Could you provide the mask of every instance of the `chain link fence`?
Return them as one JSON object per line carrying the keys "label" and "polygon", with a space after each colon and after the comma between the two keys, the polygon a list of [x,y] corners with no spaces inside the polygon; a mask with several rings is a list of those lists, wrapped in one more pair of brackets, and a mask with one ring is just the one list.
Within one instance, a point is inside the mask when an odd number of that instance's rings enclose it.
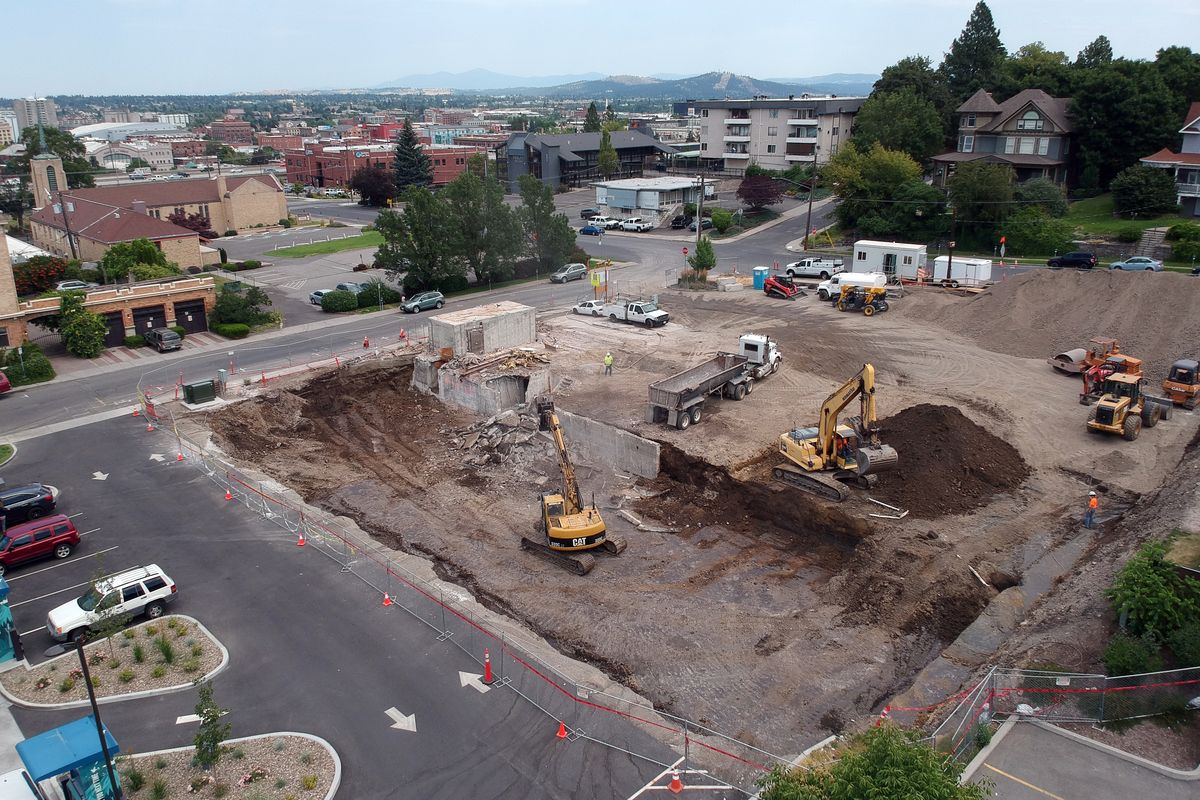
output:
{"label": "chain link fence", "polygon": [[515,628],[503,631],[477,613],[474,598],[464,589],[437,580],[431,566],[424,576],[411,568],[415,562],[400,563],[394,553],[359,531],[326,514],[287,499],[264,482],[257,481],[179,433],[173,419],[163,419],[174,430],[183,459],[204,473],[231,502],[237,501],[277,526],[283,535],[327,560],[329,568],[362,581],[378,593],[381,603],[424,625],[437,640],[453,645],[478,665],[479,675],[487,675],[486,657],[496,688],[510,689],[547,716],[547,735],[559,734],[569,740],[585,739],[666,768],[672,766],[649,754],[645,733],[684,756],[686,765],[710,771],[749,798],[756,790],[755,780],[775,764],[788,764],[787,759],[682,718],[662,713],[635,696],[621,696],[619,685],[602,691],[582,684],[567,676],[569,660]]}

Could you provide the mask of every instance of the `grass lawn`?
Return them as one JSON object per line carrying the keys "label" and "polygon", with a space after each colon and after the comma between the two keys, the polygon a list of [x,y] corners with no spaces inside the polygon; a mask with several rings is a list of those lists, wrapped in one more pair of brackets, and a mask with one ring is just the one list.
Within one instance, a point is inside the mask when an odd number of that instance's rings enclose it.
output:
{"label": "grass lawn", "polygon": [[13,449],[11,445],[5,444],[0,444],[0,465],[2,465],[8,461],[13,455]]}
{"label": "grass lawn", "polygon": [[1086,234],[1105,235],[1114,235],[1124,230],[1133,229],[1141,230],[1152,227],[1168,227],[1176,223],[1185,221],[1183,217],[1173,214],[1168,214],[1151,217],[1128,219],[1113,217],[1114,208],[1111,194],[1104,194],[1096,197],[1071,201],[1066,219]]}
{"label": "grass lawn", "polygon": [[[760,212],[751,214],[743,211],[740,217],[736,214],[734,216],[735,224],[722,234],[711,228],[708,234],[714,241],[733,236],[778,218],[780,213],[769,209],[765,209]],[[740,224],[737,223],[740,218]]]}
{"label": "grass lawn", "polygon": [[270,255],[287,258],[298,258],[316,255],[325,255],[345,251],[377,247],[383,244],[383,238],[376,230],[361,235],[310,244],[292,246],[270,251]]}

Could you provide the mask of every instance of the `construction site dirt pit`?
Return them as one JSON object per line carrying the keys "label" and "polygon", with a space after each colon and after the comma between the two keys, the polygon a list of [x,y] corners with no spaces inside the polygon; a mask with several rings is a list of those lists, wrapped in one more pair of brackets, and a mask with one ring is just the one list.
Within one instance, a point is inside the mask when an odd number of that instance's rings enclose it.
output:
{"label": "construction site dirt pit", "polygon": [[[622,556],[602,559],[590,575],[581,578],[520,549],[520,537],[538,530],[538,492],[559,485],[558,467],[551,443],[528,412],[482,419],[409,389],[411,368],[375,365],[335,371],[284,386],[208,415],[216,444],[300,493],[310,503],[352,519],[383,544],[431,558],[440,574],[465,586],[482,602],[524,623],[570,656],[595,664],[663,709],[750,742],[793,753],[827,734],[827,721],[863,719],[947,645],[995,593],[973,578],[941,537],[928,538],[924,530],[890,527],[770,482],[738,480],[723,466],[710,464],[665,445],[662,477],[648,485],[595,464],[577,464],[582,490],[595,497],[610,530],[630,543]],[[645,523],[638,527],[617,512],[631,509]]]}

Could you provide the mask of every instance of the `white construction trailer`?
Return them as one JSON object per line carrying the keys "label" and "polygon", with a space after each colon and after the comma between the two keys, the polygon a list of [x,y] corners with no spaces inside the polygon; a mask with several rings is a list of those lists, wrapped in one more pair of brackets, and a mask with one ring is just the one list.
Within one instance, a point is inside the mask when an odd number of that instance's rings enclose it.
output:
{"label": "white construction trailer", "polygon": [[[978,286],[991,282],[992,261],[988,259],[983,259],[955,256],[951,265],[948,256],[939,256],[934,259],[932,281],[936,283],[947,282],[952,286]],[[951,273],[947,275],[948,265]]]}
{"label": "white construction trailer", "polygon": [[882,272],[892,279],[911,276],[915,280],[917,270],[926,270],[927,250],[925,245],[904,243],[861,240],[855,243],[853,261],[847,266],[847,270],[857,273]]}

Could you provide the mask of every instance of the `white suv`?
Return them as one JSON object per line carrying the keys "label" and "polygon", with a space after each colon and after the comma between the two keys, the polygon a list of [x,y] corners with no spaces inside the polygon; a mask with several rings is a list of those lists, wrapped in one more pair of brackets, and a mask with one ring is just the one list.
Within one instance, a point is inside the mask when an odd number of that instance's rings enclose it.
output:
{"label": "white suv", "polygon": [[588,221],[590,224],[609,230],[621,227],[621,220],[603,215],[592,216]]}
{"label": "white suv", "polygon": [[52,639],[60,642],[76,638],[84,633],[104,615],[127,615],[134,617],[144,614],[152,620],[164,615],[166,605],[177,597],[177,586],[156,563],[100,579],[85,595],[52,609],[47,616],[47,630]]}

